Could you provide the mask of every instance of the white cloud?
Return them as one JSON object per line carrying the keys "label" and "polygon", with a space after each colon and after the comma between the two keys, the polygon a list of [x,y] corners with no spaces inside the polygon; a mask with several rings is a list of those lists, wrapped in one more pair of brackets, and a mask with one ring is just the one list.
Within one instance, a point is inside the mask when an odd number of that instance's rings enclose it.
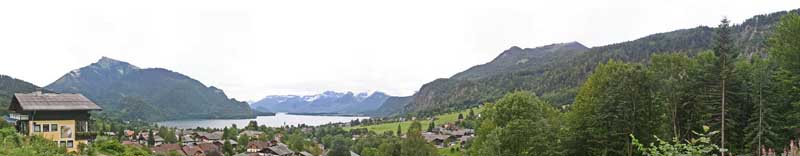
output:
{"label": "white cloud", "polygon": [[578,41],[592,47],[635,39],[649,34],[704,25],[716,25],[724,15],[738,23],[754,15],[792,9],[796,7],[796,2],[784,0],[758,1],[697,1],[693,0],[671,1],[662,0],[650,1],[629,0],[611,1],[455,1],[398,1],[390,2],[368,1],[186,1],[133,1],[129,2],[107,1],[0,1],[0,73],[26,80],[41,86],[47,85],[69,71],[89,64],[104,56],[124,60],[141,67],[162,67],[186,74],[203,82],[224,89],[228,95],[239,99],[254,100],[270,94],[311,94],[326,90],[349,91],[371,91],[380,90],[395,95],[410,95],[423,84],[438,78],[448,77],[471,66],[487,62],[510,46],[533,47],[559,42]]}

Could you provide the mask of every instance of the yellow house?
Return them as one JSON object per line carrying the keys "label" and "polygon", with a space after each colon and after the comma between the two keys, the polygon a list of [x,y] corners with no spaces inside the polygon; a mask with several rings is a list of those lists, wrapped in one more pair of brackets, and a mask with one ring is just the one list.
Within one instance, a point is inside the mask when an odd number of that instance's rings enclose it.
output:
{"label": "yellow house", "polygon": [[90,116],[89,111],[102,109],[87,98],[80,94],[70,94],[33,92],[27,94],[15,93],[8,108],[12,113],[6,118],[14,124],[18,132],[27,135],[38,135],[51,140],[62,146],[66,146],[68,152],[77,151],[80,143],[88,144],[88,140],[93,135],[81,135],[84,134],[89,134],[89,124]]}

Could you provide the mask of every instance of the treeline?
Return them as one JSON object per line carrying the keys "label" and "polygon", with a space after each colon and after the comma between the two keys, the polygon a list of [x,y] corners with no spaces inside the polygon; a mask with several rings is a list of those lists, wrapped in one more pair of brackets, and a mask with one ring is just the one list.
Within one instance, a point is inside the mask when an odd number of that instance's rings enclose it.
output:
{"label": "treeline", "polygon": [[[715,148],[696,148],[698,149],[715,149],[707,152],[729,155],[762,155],[764,150],[782,151],[790,146],[790,140],[796,140],[800,129],[800,51],[800,15],[790,14],[782,18],[768,42],[768,53],[743,54],[731,36],[732,29],[726,19],[715,29],[712,49],[690,57],[683,53],[654,54],[646,63],[629,63],[611,60],[598,66],[578,91],[573,104],[557,109],[528,92],[516,92],[507,95],[493,104],[488,104],[477,131],[478,136],[469,150],[469,155],[642,155],[648,148],[639,148],[631,136],[636,136],[638,145],[670,146],[670,144],[687,144],[705,137]],[[692,154],[687,150],[675,150],[682,154]]]}

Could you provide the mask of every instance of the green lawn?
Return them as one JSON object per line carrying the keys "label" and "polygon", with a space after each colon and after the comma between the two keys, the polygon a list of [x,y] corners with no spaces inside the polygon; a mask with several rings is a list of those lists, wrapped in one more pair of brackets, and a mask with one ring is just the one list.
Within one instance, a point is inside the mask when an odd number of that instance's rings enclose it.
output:
{"label": "green lawn", "polygon": [[[402,126],[401,127],[404,134],[407,130],[407,128],[411,125],[412,121],[406,121],[402,122],[398,122],[386,123],[374,125],[365,126],[345,127],[344,130],[349,130],[355,128],[366,128],[370,131],[380,134],[384,133],[386,131],[396,131],[398,124]],[[468,115],[469,109],[465,110],[436,116],[439,118],[435,122],[437,126],[442,125],[445,123],[457,121],[458,115],[461,112],[465,117]],[[419,120],[424,130],[429,125],[430,121],[428,120]],[[479,114],[483,109],[483,107],[478,108],[473,108],[475,115]]]}

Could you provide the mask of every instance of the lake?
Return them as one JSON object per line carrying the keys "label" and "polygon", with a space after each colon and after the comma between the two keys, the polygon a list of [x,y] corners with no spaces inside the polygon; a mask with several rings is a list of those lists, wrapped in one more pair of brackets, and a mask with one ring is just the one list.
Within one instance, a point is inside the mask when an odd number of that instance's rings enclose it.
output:
{"label": "lake", "polygon": [[276,127],[292,125],[305,124],[311,126],[316,126],[331,123],[344,122],[348,122],[355,119],[368,119],[369,117],[338,116],[326,116],[304,115],[295,115],[283,113],[276,113],[276,116],[259,116],[254,119],[213,119],[191,120],[178,120],[157,122],[157,124],[169,127],[174,127],[186,129],[199,127],[214,128],[220,128],[229,127],[233,124],[236,124],[240,128],[247,126],[249,122],[255,120],[260,125],[265,125],[271,127]]}

